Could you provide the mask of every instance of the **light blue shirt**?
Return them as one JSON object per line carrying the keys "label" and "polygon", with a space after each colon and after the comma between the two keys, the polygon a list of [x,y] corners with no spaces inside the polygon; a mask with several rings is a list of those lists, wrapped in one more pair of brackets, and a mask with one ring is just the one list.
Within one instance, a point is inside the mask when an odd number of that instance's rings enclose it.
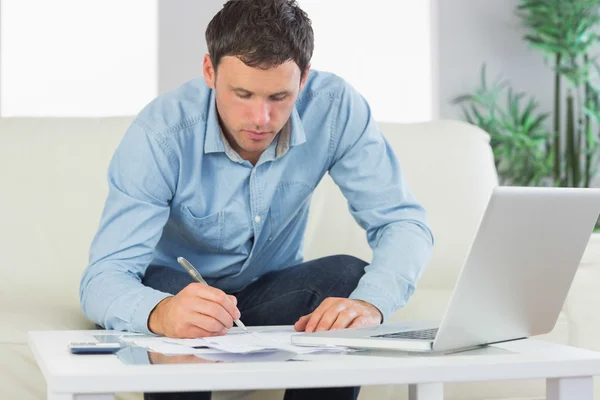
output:
{"label": "light blue shirt", "polygon": [[433,240],[424,209],[413,197],[403,178],[397,158],[377,127],[366,101],[346,82],[333,74],[311,71],[304,89],[300,92],[288,124],[263,154],[255,166],[239,157],[227,143],[219,128],[214,91],[201,79],[192,80],[173,91],[160,96],[143,109],[126,132],[111,161],[108,172],[109,192],[98,230],[91,246],[89,264],[81,279],[80,296],[83,312],[92,321],[109,329],[149,333],[147,323],[150,312],[167,294],[142,285],[141,280],[149,264],[181,269],[175,258],[183,255],[196,267],[208,283],[229,293],[239,291],[265,273],[290,267],[303,262],[303,242],[311,194],[323,176],[328,172],[347,198],[352,216],[365,229],[374,258],[350,298],[368,301],[379,309],[385,319],[408,300],[431,254]]}

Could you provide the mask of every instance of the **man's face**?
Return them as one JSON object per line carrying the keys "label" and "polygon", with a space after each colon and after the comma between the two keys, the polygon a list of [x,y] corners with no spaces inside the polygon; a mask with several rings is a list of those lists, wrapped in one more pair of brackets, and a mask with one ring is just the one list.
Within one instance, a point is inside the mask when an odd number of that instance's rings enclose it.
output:
{"label": "man's face", "polygon": [[278,66],[266,70],[247,66],[236,57],[230,56],[223,57],[218,66],[218,72],[215,74],[210,58],[207,54],[204,59],[204,77],[209,87],[215,89],[216,95],[216,104],[222,128],[231,146],[241,157],[254,163],[258,160],[263,151],[269,146],[291,115],[298,94],[304,85],[308,70],[301,82],[301,71],[295,62],[288,61]]}

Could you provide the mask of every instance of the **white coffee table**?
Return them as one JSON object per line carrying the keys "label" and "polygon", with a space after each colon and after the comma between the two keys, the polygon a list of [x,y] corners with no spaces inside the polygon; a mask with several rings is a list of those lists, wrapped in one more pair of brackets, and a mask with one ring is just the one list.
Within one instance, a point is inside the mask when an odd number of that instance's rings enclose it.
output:
{"label": "white coffee table", "polygon": [[600,352],[591,351],[532,339],[509,342],[474,351],[442,356],[416,356],[403,353],[381,352],[376,354],[314,355],[300,356],[301,362],[280,361],[239,363],[147,365],[126,365],[114,355],[71,355],[66,346],[72,342],[94,341],[93,335],[112,334],[119,335],[123,332],[99,331],[31,331],[29,335],[29,344],[46,381],[49,400],[112,400],[114,392],[154,392],[244,390],[382,385],[387,384],[409,384],[410,400],[442,400],[444,382],[456,382],[543,378],[547,379],[547,400],[593,400],[593,376],[600,375]]}

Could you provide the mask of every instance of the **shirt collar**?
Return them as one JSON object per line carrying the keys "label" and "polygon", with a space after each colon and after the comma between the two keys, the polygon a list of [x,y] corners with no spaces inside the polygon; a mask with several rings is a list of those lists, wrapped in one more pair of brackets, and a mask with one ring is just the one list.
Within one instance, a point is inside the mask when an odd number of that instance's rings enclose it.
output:
{"label": "shirt collar", "polygon": [[[232,149],[220,127],[216,106],[215,91],[211,90],[210,102],[207,117],[206,132],[205,136],[204,153],[224,152],[235,161],[241,160],[238,154]],[[306,137],[300,117],[295,106],[294,107],[291,116],[280,132],[277,137],[277,146],[275,152],[275,157],[280,158],[288,152],[289,148],[306,142]]]}
{"label": "shirt collar", "polygon": [[204,153],[225,152],[226,150],[222,141],[220,127],[216,108],[215,91],[211,89],[211,93],[209,101],[209,107],[206,122]]}
{"label": "shirt collar", "polygon": [[296,146],[306,142],[306,136],[302,122],[295,106],[294,107],[290,117],[290,118],[283,128],[279,135],[279,140],[276,152],[276,158],[279,158],[286,154],[290,147]]}

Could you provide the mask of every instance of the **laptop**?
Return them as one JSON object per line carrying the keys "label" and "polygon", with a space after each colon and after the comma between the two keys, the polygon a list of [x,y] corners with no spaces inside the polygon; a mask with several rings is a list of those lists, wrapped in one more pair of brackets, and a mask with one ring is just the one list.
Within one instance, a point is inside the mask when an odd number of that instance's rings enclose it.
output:
{"label": "laptop", "polygon": [[479,347],[484,345],[525,338],[550,332],[555,325],[592,232],[600,214],[600,189],[575,188],[512,187],[497,187],[493,191],[441,323],[419,321],[396,324],[388,323],[376,326],[292,335],[292,343],[299,345],[334,345],[354,348],[385,349],[424,352],[449,352]]}

